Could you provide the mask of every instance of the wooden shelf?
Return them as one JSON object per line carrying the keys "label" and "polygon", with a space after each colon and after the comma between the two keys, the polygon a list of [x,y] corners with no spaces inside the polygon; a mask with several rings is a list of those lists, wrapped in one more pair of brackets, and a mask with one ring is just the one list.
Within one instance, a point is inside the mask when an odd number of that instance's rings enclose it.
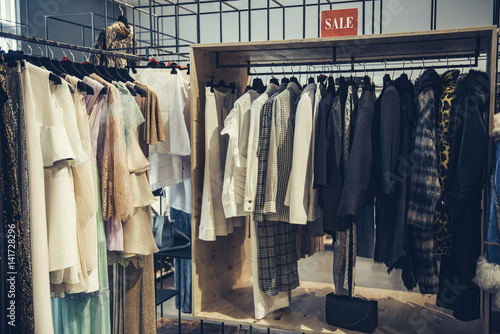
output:
{"label": "wooden shelf", "polygon": [[[253,316],[252,289],[251,281],[238,286],[211,305],[205,311],[197,313],[196,318],[215,321],[221,321],[231,324],[240,324],[291,331],[309,333],[359,333],[337,328],[326,323],[325,312],[325,298],[326,294],[333,291],[333,284],[306,282],[301,282],[301,286],[292,292],[292,302],[290,307],[273,312],[261,320],[255,320]],[[419,293],[395,291],[382,289],[356,287],[355,296],[378,300],[379,318],[379,327],[375,333],[397,333],[408,332],[410,325],[416,331],[425,329],[424,333],[453,333],[458,334],[479,333],[481,328],[481,321],[461,322],[454,319],[449,310],[438,308],[435,304],[436,296],[423,295]]]}
{"label": "wooden shelf", "polygon": [[206,52],[215,52],[221,67],[229,66],[237,64],[256,63],[262,64],[290,62],[308,62],[312,63],[326,61],[350,62],[353,58],[358,62],[363,61],[405,58],[407,60],[413,59],[461,56],[474,56],[479,53],[488,53],[491,39],[492,26],[461,29],[456,29],[390,34],[318,38],[272,41],[192,45],[192,50],[202,50]]}

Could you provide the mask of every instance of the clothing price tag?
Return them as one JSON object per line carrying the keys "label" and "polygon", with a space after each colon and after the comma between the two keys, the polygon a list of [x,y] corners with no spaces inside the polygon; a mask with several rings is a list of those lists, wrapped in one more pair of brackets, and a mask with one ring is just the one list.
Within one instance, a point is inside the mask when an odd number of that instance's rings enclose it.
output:
{"label": "clothing price tag", "polygon": [[349,36],[358,34],[358,8],[350,8],[352,9],[329,10],[321,12],[321,37]]}

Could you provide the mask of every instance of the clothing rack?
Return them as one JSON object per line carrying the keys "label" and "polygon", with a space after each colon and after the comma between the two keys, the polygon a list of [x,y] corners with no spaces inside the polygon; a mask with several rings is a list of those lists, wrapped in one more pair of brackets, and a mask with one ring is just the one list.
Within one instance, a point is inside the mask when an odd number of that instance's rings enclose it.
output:
{"label": "clothing rack", "polygon": [[[286,72],[296,66],[330,65],[333,69],[340,64],[344,75],[349,72],[348,66],[359,74],[363,73],[365,63],[367,72],[401,69],[422,71],[433,63],[439,68],[468,67],[480,67],[488,73],[490,91],[494,92],[497,67],[498,30],[496,26],[365,36],[350,36],[273,41],[191,45],[193,72],[191,76],[192,108],[191,128],[192,138],[192,187],[194,193],[202,193],[204,180],[203,167],[206,161],[204,129],[206,118],[206,82],[211,80],[213,76],[222,77],[227,82],[236,82],[237,87],[242,91],[249,81],[249,75],[255,76],[254,69],[267,71],[275,69]],[[280,329],[289,332],[302,332],[319,333],[334,332],[336,328],[326,326],[319,318],[324,316],[317,311],[323,309],[325,291],[331,291],[332,284],[301,280],[301,288],[293,292],[299,302],[285,312],[270,313],[264,320],[255,319],[252,301],[251,264],[251,243],[246,226],[214,241],[206,242],[198,238],[201,213],[201,199],[194,196],[192,210],[193,269],[193,318]],[[482,294],[483,333],[488,333],[490,310],[489,295]],[[495,97],[493,93],[489,96],[490,112],[484,115],[488,130],[492,131]],[[405,302],[424,305],[425,301],[418,294],[401,292]],[[384,299],[389,295],[376,289],[364,289],[363,296],[367,298]],[[480,225],[483,242],[489,208],[484,200],[482,225]],[[381,311],[381,318],[392,313],[397,314],[400,309],[400,304],[393,304]],[[407,320],[396,326],[399,319],[391,320],[390,324],[400,331],[407,326]],[[313,71],[301,71],[308,74]]]}
{"label": "clothing rack", "polygon": [[[478,67],[481,58],[478,51],[472,54],[454,55],[446,55],[446,63],[442,65],[425,66],[426,57],[416,57],[385,59],[373,59],[358,61],[353,57],[348,61],[332,61],[310,62],[257,63],[236,64],[224,65],[218,63],[219,58],[216,55],[216,68],[247,68],[247,74],[252,76],[251,69],[266,67],[271,68],[276,67],[280,67],[284,70],[280,72],[256,72],[253,74],[262,75],[267,75],[306,74],[336,73],[355,72],[371,72],[390,71],[421,70],[422,68],[431,67],[435,69],[462,68],[471,67]],[[301,67],[305,66],[309,67],[314,66],[328,66],[327,69],[303,71],[305,70],[294,71],[292,67]],[[404,66],[407,61],[414,65],[414,61],[422,61],[422,66]],[[387,66],[387,61],[392,62],[402,62],[403,66]],[[458,64],[454,63],[450,65],[449,60],[451,59],[455,61],[458,59],[465,59],[464,62]],[[366,69],[366,63],[371,64],[379,63],[380,67],[372,67]],[[441,60],[445,56],[427,58],[427,61],[432,60]],[[348,69],[341,70],[341,65],[350,65]],[[291,68],[291,70],[285,71],[285,67]],[[337,67],[337,69],[328,68],[331,66]],[[359,68],[355,67],[362,66]]]}
{"label": "clothing rack", "polygon": [[144,57],[124,53],[98,49],[60,42],[22,35],[19,35],[6,32],[0,32],[0,37],[22,41],[26,42],[50,46],[57,47],[65,49],[98,54],[109,56],[118,57],[133,60],[145,61],[149,61],[149,59]]}

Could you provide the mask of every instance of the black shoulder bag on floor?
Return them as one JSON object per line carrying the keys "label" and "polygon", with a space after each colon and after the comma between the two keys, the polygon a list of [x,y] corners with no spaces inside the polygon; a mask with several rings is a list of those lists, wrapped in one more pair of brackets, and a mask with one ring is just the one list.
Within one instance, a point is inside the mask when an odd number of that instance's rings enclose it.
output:
{"label": "black shoulder bag on floor", "polygon": [[378,325],[378,304],[376,300],[370,300],[362,298],[353,297],[352,285],[353,275],[353,229],[351,224],[349,240],[350,240],[349,249],[348,278],[348,296],[331,293],[327,294],[326,299],[326,319],[328,324],[346,329],[369,333],[374,332]]}

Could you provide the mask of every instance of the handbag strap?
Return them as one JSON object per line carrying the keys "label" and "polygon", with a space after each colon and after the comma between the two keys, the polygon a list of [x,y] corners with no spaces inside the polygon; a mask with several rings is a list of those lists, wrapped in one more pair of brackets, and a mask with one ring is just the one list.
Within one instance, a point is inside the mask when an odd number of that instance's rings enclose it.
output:
{"label": "handbag strap", "polygon": [[353,237],[353,222],[351,222],[349,230],[349,256],[348,265],[348,294],[349,298],[353,297],[352,285],[353,279],[353,246],[354,248],[353,243],[354,242]]}
{"label": "handbag strap", "polygon": [[151,209],[153,214],[157,216],[159,216],[158,212],[154,209],[152,205],[151,204]]}

